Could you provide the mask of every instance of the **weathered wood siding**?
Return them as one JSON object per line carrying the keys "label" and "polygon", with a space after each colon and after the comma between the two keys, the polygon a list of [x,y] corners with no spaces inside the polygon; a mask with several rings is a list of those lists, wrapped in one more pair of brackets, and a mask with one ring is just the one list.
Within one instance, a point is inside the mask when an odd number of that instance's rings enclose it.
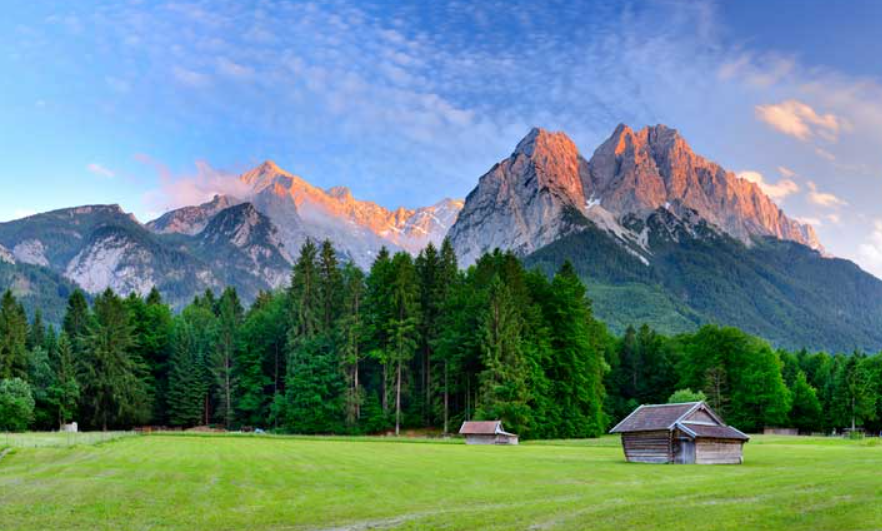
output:
{"label": "weathered wood siding", "polygon": [[743,442],[735,440],[709,439],[697,439],[696,446],[695,464],[741,464],[743,461]]}
{"label": "weathered wood siding", "polygon": [[489,434],[479,435],[472,434],[472,435],[465,435],[466,443],[472,445],[518,445],[518,437],[515,435]]}
{"label": "weathered wood siding", "polygon": [[657,463],[669,463],[673,461],[673,456],[671,432],[667,431],[648,431],[644,432],[632,432],[622,434],[622,444],[626,459],[630,462]]}

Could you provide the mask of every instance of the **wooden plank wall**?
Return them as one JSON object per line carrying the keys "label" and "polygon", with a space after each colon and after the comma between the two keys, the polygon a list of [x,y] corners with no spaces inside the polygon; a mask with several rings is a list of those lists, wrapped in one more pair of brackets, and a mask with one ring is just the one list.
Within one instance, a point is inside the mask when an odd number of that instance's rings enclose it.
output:
{"label": "wooden plank wall", "polygon": [[714,439],[708,440],[699,439],[696,443],[696,464],[741,464],[743,461],[743,443],[739,441],[718,440]]}
{"label": "wooden plank wall", "polygon": [[671,432],[666,431],[659,431],[634,432],[622,434],[622,444],[626,457],[629,462],[657,463],[667,463],[672,462],[673,458]]}

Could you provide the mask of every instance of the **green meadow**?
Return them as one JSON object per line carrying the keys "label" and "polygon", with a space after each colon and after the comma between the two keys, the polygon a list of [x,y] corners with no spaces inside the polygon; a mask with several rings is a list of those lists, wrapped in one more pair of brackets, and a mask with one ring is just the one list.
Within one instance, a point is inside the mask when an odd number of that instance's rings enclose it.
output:
{"label": "green meadow", "polygon": [[877,440],[852,441],[815,438],[755,437],[745,448],[744,466],[690,466],[627,464],[615,437],[588,440],[528,442],[517,447],[466,447],[461,441],[415,442],[406,440],[171,434],[121,437],[70,444],[28,446],[26,435],[0,443],[9,445],[0,461],[0,526],[3,530],[120,529],[144,530],[457,529],[771,529],[882,529],[882,447]]}

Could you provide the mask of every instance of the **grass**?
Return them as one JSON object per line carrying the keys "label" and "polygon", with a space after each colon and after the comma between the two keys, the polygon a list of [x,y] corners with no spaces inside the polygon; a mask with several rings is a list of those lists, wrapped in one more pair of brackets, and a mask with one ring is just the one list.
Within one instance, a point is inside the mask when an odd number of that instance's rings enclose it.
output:
{"label": "grass", "polygon": [[62,447],[97,444],[124,437],[134,436],[134,432],[76,432],[72,433],[64,432],[27,432],[23,433],[0,433],[0,447],[19,448]]}
{"label": "grass", "polygon": [[297,530],[302,529],[698,529],[882,529],[882,447],[873,440],[857,441],[756,436],[746,447],[744,466],[684,466],[625,464],[617,439],[533,442],[516,447],[475,447],[446,443],[405,444],[379,439],[316,438],[261,436],[231,436],[149,435],[69,447],[13,448],[0,462],[0,522],[3,529]]}

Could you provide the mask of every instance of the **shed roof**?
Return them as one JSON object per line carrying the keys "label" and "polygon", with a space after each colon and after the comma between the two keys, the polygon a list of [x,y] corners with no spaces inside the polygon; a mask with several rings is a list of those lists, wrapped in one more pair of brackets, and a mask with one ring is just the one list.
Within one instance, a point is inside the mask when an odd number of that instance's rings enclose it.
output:
{"label": "shed roof", "polygon": [[641,405],[611,430],[610,433],[616,433],[642,431],[670,430],[682,418],[701,405],[701,402],[692,402],[690,403],[651,405]]}
{"label": "shed roof", "polygon": [[459,431],[460,434],[465,435],[492,435],[499,434],[512,435],[503,430],[501,421],[465,421],[462,425]]}
{"label": "shed roof", "polygon": [[749,437],[740,431],[730,426],[713,426],[713,425],[685,422],[678,423],[678,427],[683,431],[695,438],[711,438],[724,439],[749,440]]}

